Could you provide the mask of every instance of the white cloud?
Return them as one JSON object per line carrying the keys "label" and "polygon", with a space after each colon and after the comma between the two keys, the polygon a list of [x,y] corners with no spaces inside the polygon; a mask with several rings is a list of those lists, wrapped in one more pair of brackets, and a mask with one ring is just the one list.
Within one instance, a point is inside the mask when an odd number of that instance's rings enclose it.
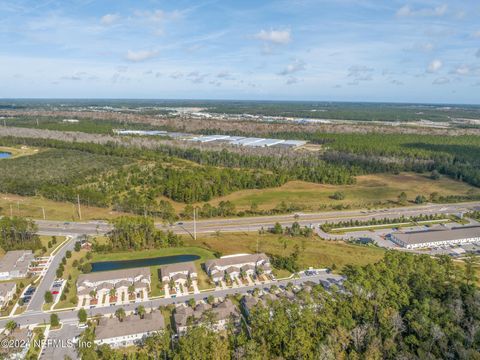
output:
{"label": "white cloud", "polygon": [[471,35],[475,38],[480,38],[480,30],[476,31]]}
{"label": "white cloud", "polygon": [[460,75],[468,75],[470,72],[470,67],[464,64],[463,64],[459,66],[454,70],[454,72],[455,74]]}
{"label": "white cloud", "polygon": [[441,69],[443,65],[442,61],[437,59],[436,59],[429,63],[429,64],[427,68],[427,72],[431,73],[435,73]]}
{"label": "white cloud", "polygon": [[287,85],[292,85],[298,83],[299,80],[297,78],[293,77],[289,77],[286,82]]}
{"label": "white cloud", "polygon": [[444,4],[432,8],[414,9],[409,5],[405,5],[398,9],[396,13],[397,17],[423,16],[442,16],[446,14],[448,7],[446,4]]}
{"label": "white cloud", "polygon": [[179,11],[175,10],[171,12],[167,12],[160,9],[155,9],[157,10],[147,11],[138,11],[138,10],[134,12],[134,15],[138,17],[142,17],[147,19],[153,22],[161,22],[167,20],[177,20],[183,17],[183,13]]}
{"label": "white cloud", "polygon": [[291,34],[290,29],[285,29],[287,30],[273,30],[265,31],[267,30],[262,30],[256,34],[255,33],[255,38],[260,40],[277,44],[286,44],[290,42],[291,40]]}
{"label": "white cloud", "polygon": [[128,50],[127,54],[126,55],[126,59],[133,62],[138,62],[146,60],[154,57],[158,55],[158,51],[150,50],[146,50],[134,51]]}
{"label": "white cloud", "polygon": [[100,20],[101,24],[106,25],[111,25],[117,21],[120,17],[118,14],[105,14]]}
{"label": "white cloud", "polygon": [[279,75],[283,75],[283,76],[292,74],[300,71],[305,70],[305,63],[301,60],[296,60],[292,63],[287,65],[287,67],[280,72]]}
{"label": "white cloud", "polygon": [[446,77],[438,77],[440,78],[436,78],[432,83],[432,84],[437,85],[443,85],[448,83],[451,81]]}
{"label": "white cloud", "polygon": [[372,74],[374,70],[373,68],[367,66],[361,65],[354,65],[349,67],[347,76],[353,79],[354,80],[349,83],[349,85],[358,85],[359,80],[360,81],[369,81],[373,80]]}

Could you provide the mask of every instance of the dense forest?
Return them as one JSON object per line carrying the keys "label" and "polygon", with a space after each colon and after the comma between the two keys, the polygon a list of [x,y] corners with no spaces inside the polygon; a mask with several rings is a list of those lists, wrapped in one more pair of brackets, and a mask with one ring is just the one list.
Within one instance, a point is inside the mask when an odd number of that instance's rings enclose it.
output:
{"label": "dense forest", "polygon": [[[355,175],[386,172],[395,174],[403,171],[430,172],[433,182],[441,174],[480,187],[480,137],[471,135],[465,136],[445,136],[407,134],[347,133],[338,134],[322,133],[283,132],[270,134],[271,137],[304,139],[320,146],[320,151],[281,151],[273,149],[201,148],[173,142],[167,143],[148,140],[148,146],[142,147],[142,142],[111,141],[112,137],[102,138],[94,137],[91,142],[64,141],[40,138],[0,137],[0,145],[9,146],[22,144],[41,147],[37,155],[1,160],[0,169],[5,175],[0,178],[0,192],[13,193],[23,195],[41,195],[54,200],[75,201],[78,194],[82,203],[138,214],[157,216],[170,221],[177,215],[170,204],[163,197],[188,204],[207,201],[243,189],[260,189],[278,187],[292,180],[301,180],[314,183],[343,185],[355,183]],[[446,197],[441,194],[430,200],[436,202],[475,200],[479,197],[472,193],[460,196]],[[204,212],[216,216],[224,211],[206,208]]]}
{"label": "dense forest", "polygon": [[[271,302],[267,306],[257,305],[240,327],[229,326],[225,333],[216,333],[203,326],[191,327],[185,335],[172,342],[170,329],[146,339],[136,352],[130,352],[126,355],[120,350],[114,350],[105,345],[99,347],[78,349],[83,359],[219,359],[437,359],[480,359],[480,294],[471,264],[467,264],[466,270],[460,270],[449,257],[432,258],[428,256],[418,256],[395,251],[387,253],[381,262],[363,267],[351,266],[346,268],[345,291],[326,292],[321,286],[315,286],[311,292],[302,292],[296,295],[303,301],[280,300]],[[96,334],[89,328],[82,336],[82,340],[93,340]]]}
{"label": "dense forest", "polygon": [[13,193],[23,195],[41,195],[54,200],[75,201],[78,193],[81,202],[102,207],[111,206],[118,210],[150,215],[160,216],[166,219],[172,219],[172,209],[170,204],[157,198],[164,196],[176,201],[187,203],[205,201],[243,189],[258,189],[281,186],[290,180],[302,180],[320,183],[341,184],[349,184],[354,182],[354,170],[342,166],[330,165],[313,155],[285,156],[259,156],[247,154],[231,153],[227,151],[205,151],[173,148],[160,144],[155,150],[127,147],[118,144],[72,143],[55,140],[19,138],[0,138],[0,145],[27,144],[33,146],[43,146],[42,150],[35,155],[3,160],[0,164],[0,169],[7,175],[0,177],[0,192]]}
{"label": "dense forest", "polygon": [[4,251],[26,249],[35,250],[41,248],[41,243],[39,237],[36,233],[37,231],[37,227],[33,221],[24,218],[16,217],[0,217],[0,246]]}
{"label": "dense forest", "polygon": [[91,100],[74,99],[66,100],[49,99],[45,100],[30,100],[16,99],[14,100],[0,100],[0,109],[11,110],[33,109],[46,111],[51,110],[63,110],[84,111],[94,109],[119,113],[134,113],[158,115],[168,113],[165,108],[186,107],[196,107],[205,108],[207,112],[222,114],[246,114],[266,116],[275,116],[367,121],[418,121],[423,120],[450,122],[452,118],[469,118],[478,119],[480,115],[480,107],[473,105],[455,105],[443,106],[427,104],[373,103],[308,101],[270,101],[198,100],[131,100],[113,99],[103,100],[99,99]]}
{"label": "dense forest", "polygon": [[104,245],[96,245],[94,250],[100,252],[111,251],[140,250],[159,248],[180,246],[181,242],[180,238],[172,232],[165,233],[155,228],[154,222],[152,218],[142,217],[128,217],[124,216],[112,220],[113,229],[108,234],[108,243]]}

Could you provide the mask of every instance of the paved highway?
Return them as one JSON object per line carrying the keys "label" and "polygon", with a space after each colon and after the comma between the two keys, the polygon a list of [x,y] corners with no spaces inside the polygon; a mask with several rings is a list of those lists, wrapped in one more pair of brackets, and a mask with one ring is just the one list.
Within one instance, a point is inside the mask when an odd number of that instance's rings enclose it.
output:
{"label": "paved highway", "polygon": [[[454,214],[480,208],[480,202],[473,203],[449,204],[433,204],[365,211],[361,210],[339,211],[312,213],[300,213],[296,215],[283,215],[222,219],[210,219],[197,221],[196,228],[197,233],[213,233],[217,231],[225,232],[254,231],[271,227],[277,222],[285,226],[290,226],[294,221],[298,221],[302,226],[316,225],[328,222],[335,222],[343,220],[368,220],[374,218],[396,218],[402,216],[415,216],[425,214]],[[94,235],[108,232],[112,228],[108,223],[100,221],[65,223],[67,222],[36,220],[41,233],[62,235],[74,233]],[[193,234],[193,221],[186,221],[169,226],[158,223],[157,227],[164,230],[170,230],[179,234]]]}

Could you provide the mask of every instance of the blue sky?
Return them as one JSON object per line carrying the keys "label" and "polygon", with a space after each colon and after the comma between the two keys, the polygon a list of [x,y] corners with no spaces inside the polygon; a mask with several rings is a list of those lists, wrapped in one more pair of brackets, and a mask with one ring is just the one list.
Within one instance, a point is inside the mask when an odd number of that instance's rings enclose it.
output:
{"label": "blue sky", "polygon": [[458,103],[480,103],[480,1],[329,0],[285,0],[281,1],[237,0],[186,1],[64,0],[0,1],[0,97],[127,98],[167,98],[380,101]]}

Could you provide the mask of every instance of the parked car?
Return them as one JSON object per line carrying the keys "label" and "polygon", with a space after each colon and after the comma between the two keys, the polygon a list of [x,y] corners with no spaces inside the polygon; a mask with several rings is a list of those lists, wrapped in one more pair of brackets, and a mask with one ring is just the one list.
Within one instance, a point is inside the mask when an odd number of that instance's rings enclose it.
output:
{"label": "parked car", "polygon": [[51,292],[53,294],[51,295],[55,295],[59,294],[59,291],[55,290]]}

